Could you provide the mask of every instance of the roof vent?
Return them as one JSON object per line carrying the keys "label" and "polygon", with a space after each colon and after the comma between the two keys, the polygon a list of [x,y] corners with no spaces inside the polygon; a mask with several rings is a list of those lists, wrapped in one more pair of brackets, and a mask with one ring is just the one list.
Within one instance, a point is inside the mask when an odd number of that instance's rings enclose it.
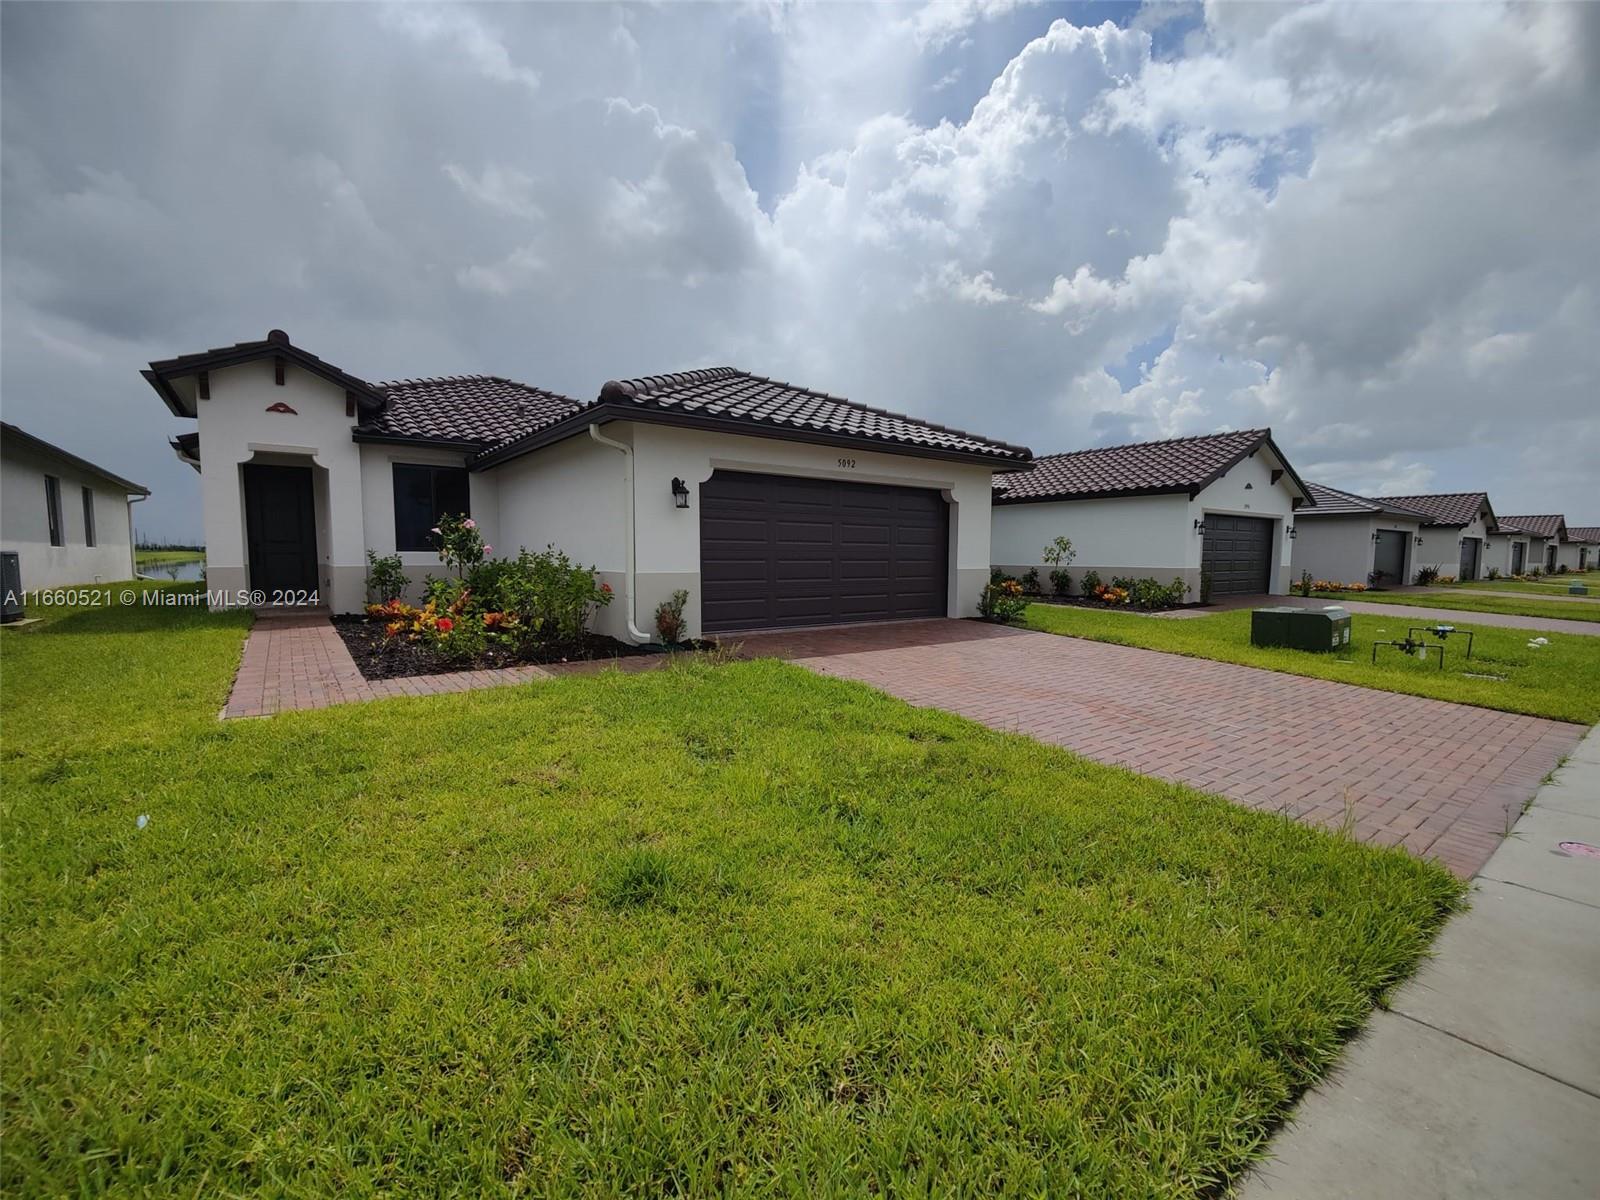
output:
{"label": "roof vent", "polygon": [[281,329],[273,329],[268,332],[266,339],[269,343],[280,345],[286,345],[290,344],[290,339],[286,332]]}

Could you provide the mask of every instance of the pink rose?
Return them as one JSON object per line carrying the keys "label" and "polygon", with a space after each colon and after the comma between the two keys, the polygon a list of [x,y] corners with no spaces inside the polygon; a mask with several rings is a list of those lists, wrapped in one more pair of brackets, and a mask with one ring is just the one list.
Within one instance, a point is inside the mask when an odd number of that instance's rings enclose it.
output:
{"label": "pink rose", "polygon": [[485,554],[492,553],[493,548],[492,545],[485,544],[483,548]]}
{"label": "pink rose", "polygon": [[468,517],[463,523],[463,528],[468,529],[476,529],[476,524],[474,520]]}

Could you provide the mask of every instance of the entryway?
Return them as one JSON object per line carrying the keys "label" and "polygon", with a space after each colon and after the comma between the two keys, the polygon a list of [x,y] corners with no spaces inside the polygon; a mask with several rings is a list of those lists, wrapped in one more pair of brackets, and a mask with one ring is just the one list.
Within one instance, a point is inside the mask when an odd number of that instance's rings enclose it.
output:
{"label": "entryway", "polygon": [[242,466],[244,484],[249,581],[252,591],[263,592],[270,598],[277,595],[313,591],[318,588],[314,493],[311,467],[247,463]]}

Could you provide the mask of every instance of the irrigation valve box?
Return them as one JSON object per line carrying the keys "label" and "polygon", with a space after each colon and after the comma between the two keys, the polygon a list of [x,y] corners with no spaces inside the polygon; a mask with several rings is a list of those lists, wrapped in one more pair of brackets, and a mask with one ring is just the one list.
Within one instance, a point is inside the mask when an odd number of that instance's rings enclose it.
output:
{"label": "irrigation valve box", "polygon": [[1344,608],[1336,606],[1314,609],[1285,606],[1256,609],[1252,611],[1251,642],[1254,646],[1288,648],[1314,652],[1329,652],[1349,647],[1351,635],[1351,617]]}

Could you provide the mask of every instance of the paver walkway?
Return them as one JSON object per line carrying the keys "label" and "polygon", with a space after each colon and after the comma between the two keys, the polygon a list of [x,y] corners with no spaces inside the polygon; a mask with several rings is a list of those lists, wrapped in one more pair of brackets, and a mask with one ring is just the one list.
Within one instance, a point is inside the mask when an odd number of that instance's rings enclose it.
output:
{"label": "paver walkway", "polygon": [[1435,957],[1376,1014],[1330,1078],[1303,1098],[1264,1161],[1239,1186],[1241,1200],[1342,1200],[1355,1196],[1415,1200],[1493,1200],[1514,1196],[1558,1200],[1592,1200],[1600,1173],[1600,859],[1563,849],[1562,842],[1600,847],[1600,731],[1595,731],[1539,794],[1510,837],[1487,863],[1474,886],[1470,910],[1452,920],[1435,943]]}
{"label": "paver walkway", "polygon": [[1547,773],[1580,741],[1580,726],[1171,654],[965,621],[943,620],[746,636],[743,654],[783,657],[822,673],[866,682],[921,706],[942,708],[1007,731],[1023,733],[1102,761],[1221,794],[1246,805],[1335,828],[1349,822],[1358,838],[1437,857],[1462,877],[1471,877],[1488,859]]}
{"label": "paver walkway", "polygon": [[327,615],[259,615],[249,635],[222,718],[266,716],[282,711],[313,708],[404,695],[430,695],[521,683],[551,676],[550,672],[536,666],[471,671],[370,682],[364,679]]}

